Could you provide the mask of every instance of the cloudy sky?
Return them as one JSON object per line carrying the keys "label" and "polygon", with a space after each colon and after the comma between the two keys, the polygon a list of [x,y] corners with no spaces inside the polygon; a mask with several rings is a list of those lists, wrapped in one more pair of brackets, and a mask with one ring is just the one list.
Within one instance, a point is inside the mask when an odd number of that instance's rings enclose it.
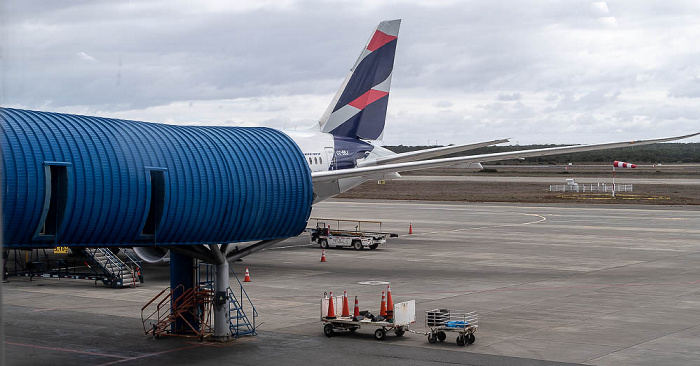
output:
{"label": "cloudy sky", "polygon": [[[179,124],[258,125],[290,129],[306,129],[320,117],[378,21],[402,18],[392,84],[384,144],[464,143],[508,137],[515,143],[589,143],[681,135],[700,131],[700,4],[697,0],[629,1],[524,0],[449,1],[429,0],[403,1],[359,0],[347,1],[265,0],[251,1],[115,0],[55,1],[4,0],[1,6],[2,106]],[[685,142],[700,142],[698,137]]]}

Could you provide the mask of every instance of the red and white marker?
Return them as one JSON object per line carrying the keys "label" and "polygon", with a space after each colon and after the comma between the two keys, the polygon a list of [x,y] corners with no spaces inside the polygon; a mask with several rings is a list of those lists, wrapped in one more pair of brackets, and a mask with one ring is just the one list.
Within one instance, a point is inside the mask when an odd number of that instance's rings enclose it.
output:
{"label": "red and white marker", "polygon": [[616,189],[615,182],[615,168],[635,168],[638,166],[637,165],[619,161],[614,161],[613,166],[612,184],[613,184],[612,196],[614,199],[615,195],[615,191]]}
{"label": "red and white marker", "polygon": [[613,166],[613,167],[622,168],[636,168],[637,166],[637,165],[619,161],[614,161]]}

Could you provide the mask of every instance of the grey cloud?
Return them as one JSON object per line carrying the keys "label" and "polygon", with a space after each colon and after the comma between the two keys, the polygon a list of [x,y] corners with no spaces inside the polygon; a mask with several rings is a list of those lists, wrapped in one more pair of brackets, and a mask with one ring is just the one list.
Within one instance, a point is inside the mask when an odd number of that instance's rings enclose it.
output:
{"label": "grey cloud", "polygon": [[[5,2],[6,17],[2,25],[4,103],[34,108],[84,108],[107,111],[136,110],[175,102],[305,94],[327,95],[329,100],[355,60],[371,29],[381,19],[403,18],[392,82],[393,90],[420,90],[425,96],[427,105],[449,111],[459,106],[454,95],[486,93],[494,103],[477,106],[467,112],[426,115],[409,111],[399,117],[392,109],[397,93],[389,104],[390,122],[401,126],[390,132],[403,138],[430,133],[431,128],[445,136],[431,138],[445,141],[455,135],[464,138],[479,133],[493,137],[513,136],[515,132],[533,139],[545,138],[545,123],[568,125],[585,122],[580,116],[600,115],[629,122],[624,113],[642,108],[646,117],[669,119],[680,112],[679,120],[697,115],[684,99],[700,97],[697,79],[700,57],[693,48],[674,47],[675,42],[697,43],[691,31],[697,28],[699,16],[696,1],[644,2],[629,0],[608,2],[609,16],[616,17],[619,26],[613,29],[600,24],[601,11],[587,2],[533,0],[517,2],[503,0],[463,3],[371,3],[371,12],[352,2],[297,1],[287,8],[278,6],[235,12],[207,12],[186,1],[146,0],[137,2],[93,1],[30,1],[9,0]],[[667,90],[670,100],[643,99],[638,106],[623,104],[622,92]],[[528,103],[532,94],[546,96],[547,108]],[[273,114],[284,115],[284,107],[272,104],[265,107]],[[273,125],[291,125],[292,120],[267,119]],[[581,140],[600,136],[575,134]],[[461,136],[455,130],[470,131]]]}
{"label": "grey cloud", "polygon": [[508,94],[506,93],[502,93],[498,94],[497,99],[499,101],[515,101],[519,100],[523,97],[522,96],[519,92],[515,92],[515,93]]}
{"label": "grey cloud", "polygon": [[597,109],[616,100],[620,96],[621,92],[618,90],[613,91],[601,90],[595,90],[578,97],[574,96],[572,92],[567,92],[563,93],[563,98],[558,100],[555,107],[547,109],[547,111],[589,111]]}
{"label": "grey cloud", "polygon": [[694,79],[680,84],[676,86],[669,91],[669,96],[676,98],[700,98],[700,77]]}
{"label": "grey cloud", "polygon": [[442,100],[434,103],[433,105],[438,108],[449,108],[453,106],[454,105],[453,103],[449,101]]}

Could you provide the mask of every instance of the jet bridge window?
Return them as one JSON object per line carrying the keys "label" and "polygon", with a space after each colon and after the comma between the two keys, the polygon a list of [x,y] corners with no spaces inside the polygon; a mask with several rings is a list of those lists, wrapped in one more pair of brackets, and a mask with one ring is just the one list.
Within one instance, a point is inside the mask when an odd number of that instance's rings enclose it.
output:
{"label": "jet bridge window", "polygon": [[70,185],[68,169],[71,163],[57,162],[44,162],[45,180],[45,189],[44,206],[41,219],[34,235],[34,240],[46,240],[57,241],[61,226],[64,221]]}
{"label": "jet bridge window", "polygon": [[141,232],[141,237],[145,239],[155,239],[159,226],[159,225],[164,213],[165,201],[165,188],[166,184],[165,169],[161,168],[152,168],[147,170],[148,177],[150,178],[150,202],[147,208],[148,210],[143,228]]}

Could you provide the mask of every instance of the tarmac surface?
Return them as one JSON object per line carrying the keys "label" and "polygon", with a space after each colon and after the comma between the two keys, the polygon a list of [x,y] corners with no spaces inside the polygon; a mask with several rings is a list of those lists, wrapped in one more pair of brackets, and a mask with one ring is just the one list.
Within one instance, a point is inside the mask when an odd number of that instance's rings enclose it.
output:
{"label": "tarmac surface", "polygon": [[[142,270],[147,282],[135,288],[111,289],[86,280],[10,278],[3,286],[3,320],[5,328],[5,365],[175,365],[344,364],[421,365],[452,363],[474,365],[552,365],[562,363],[597,365],[697,365],[700,355],[700,207],[432,203],[393,201],[332,200],[316,205],[311,216],[382,221],[382,230],[401,234],[376,250],[327,249],[327,263],[320,262],[320,249],[310,245],[305,234],[232,264],[239,276],[249,267],[253,282],[244,284],[259,312],[259,335],[221,344],[187,338],[166,337],[154,340],[144,335],[140,317],[140,308],[168,284],[168,266],[149,265]],[[475,344],[459,348],[451,333],[444,343],[429,344],[425,335],[409,333],[400,338],[389,333],[384,341],[374,340],[373,329],[361,329],[354,333],[325,338],[319,318],[320,300],[326,291],[359,297],[360,308],[377,313],[385,285],[390,282],[394,302],[416,299],[417,321],[410,329],[424,332],[424,311],[440,307],[480,312]],[[406,234],[411,223],[413,235]]]}

